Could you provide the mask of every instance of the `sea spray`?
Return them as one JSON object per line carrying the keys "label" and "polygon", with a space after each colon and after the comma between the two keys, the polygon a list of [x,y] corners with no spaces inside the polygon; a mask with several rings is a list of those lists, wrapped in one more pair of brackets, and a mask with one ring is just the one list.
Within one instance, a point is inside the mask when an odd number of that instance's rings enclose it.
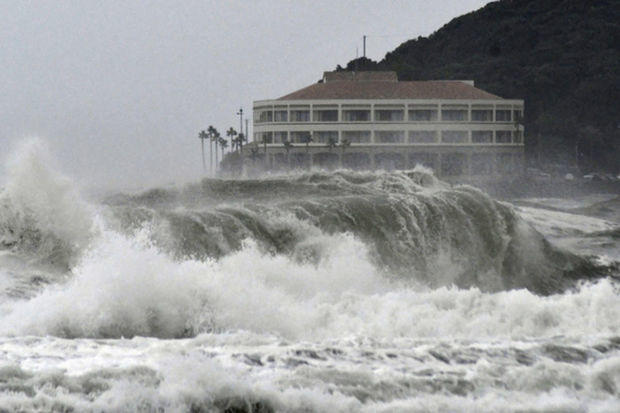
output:
{"label": "sea spray", "polygon": [[23,141],[7,162],[6,173],[6,183],[0,191],[0,248],[12,250],[39,262],[44,262],[62,267],[69,267],[73,261],[88,244],[94,233],[93,214],[89,206],[81,200],[71,181],[56,171],[46,149],[44,141],[37,139]]}
{"label": "sea spray", "polygon": [[[601,266],[578,250],[571,252],[555,247],[554,241],[565,241],[561,216],[549,216],[559,227],[551,242],[526,222],[510,204],[497,202],[472,187],[450,187],[422,169],[402,172],[314,172],[245,180],[207,179],[186,187],[110,197],[102,204],[86,204],[66,180],[42,161],[39,146],[18,162],[2,196],[0,270],[0,407],[11,411],[339,411],[343,412],[440,411],[618,411],[620,407],[620,292],[613,265]],[[604,225],[604,234],[584,231],[579,241],[610,243],[616,227]],[[524,215],[536,225],[537,210]]]}

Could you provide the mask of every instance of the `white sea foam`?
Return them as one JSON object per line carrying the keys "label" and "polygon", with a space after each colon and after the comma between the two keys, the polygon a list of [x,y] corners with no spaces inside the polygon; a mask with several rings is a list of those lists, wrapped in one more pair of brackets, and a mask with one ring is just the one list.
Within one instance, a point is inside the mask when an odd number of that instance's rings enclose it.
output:
{"label": "white sea foam", "polygon": [[[328,360],[307,358],[296,368],[282,364],[309,343],[288,344],[275,341],[265,344],[228,340],[225,346],[213,342],[218,335],[187,340],[136,339],[132,340],[61,340],[49,337],[0,340],[0,351],[23,365],[0,363],[0,381],[11,384],[18,391],[0,393],[1,406],[26,410],[63,405],[79,411],[129,411],[164,408],[168,411],[188,411],[191,407],[219,411],[234,406],[255,412],[259,402],[266,411],[334,411],[339,412],[370,411],[581,411],[585,405],[591,411],[614,411],[619,407],[620,355],[616,354],[584,364],[573,364],[536,356],[536,348],[547,343],[498,343],[484,340],[475,344],[450,343],[450,351],[462,354],[474,349],[480,358],[469,363],[440,361],[424,355],[428,346],[440,352],[443,344],[430,342],[423,344],[411,342],[398,348],[348,340],[313,343],[322,356],[329,354],[318,350],[327,347],[341,351]],[[531,364],[521,364],[507,357],[513,345],[532,358]],[[268,365],[247,365],[249,351],[252,358]],[[386,362],[380,354],[391,354]]]}
{"label": "white sea foam", "polygon": [[82,201],[71,181],[57,171],[44,142],[38,139],[29,139],[22,142],[6,163],[5,179],[6,183],[0,193],[0,245],[17,243],[24,247],[38,250],[38,255],[54,254],[59,255],[67,254],[71,256],[79,251],[87,245],[94,231],[93,214],[90,207]]}
{"label": "white sea foam", "polygon": [[[10,166],[8,183],[1,194],[6,206],[20,213],[0,217],[46,234],[72,250],[65,280],[46,280],[29,295],[2,298],[0,310],[0,409],[17,410],[131,411],[136,410],[224,410],[228,407],[282,411],[581,411],[615,411],[619,409],[620,361],[617,337],[620,333],[620,288],[611,278],[583,284],[572,290],[542,297],[524,289],[490,293],[477,288],[461,289],[448,285],[461,270],[448,252],[429,264],[434,288],[396,280],[373,260],[367,243],[349,233],[329,233],[292,215],[277,215],[289,227],[305,236],[286,254],[267,252],[255,241],[247,239],[239,250],[230,251],[219,259],[180,258],[165,247],[166,231],[146,225],[133,233],[112,229],[93,207],[84,203],[68,181],[51,169],[38,143],[28,143]],[[519,221],[513,231],[521,259],[544,263],[532,228]],[[13,251],[4,253],[0,265],[0,288],[12,288],[14,274],[30,264]],[[553,224],[571,230],[597,229],[602,221],[586,221],[577,229],[560,214]],[[381,188],[408,184],[404,175],[380,183]],[[481,281],[502,285],[492,274],[480,274]]]}
{"label": "white sea foam", "polygon": [[617,288],[608,280],[584,285],[576,291],[541,298],[524,289],[487,294],[475,288],[465,290],[446,287],[431,290],[387,282],[369,260],[363,244],[350,235],[326,236],[323,242],[330,245],[319,263],[299,262],[288,256],[264,254],[251,241],[241,250],[217,261],[174,260],[149,243],[146,228],[132,238],[108,231],[102,235],[74,269],[72,279],[66,284],[51,286],[36,298],[15,303],[10,314],[0,320],[0,330],[5,334],[24,334],[90,337],[113,337],[143,335],[174,337],[206,331],[245,330],[291,338],[363,336],[380,337],[541,337],[553,335],[617,334],[619,330],[620,307],[616,305],[620,297]]}

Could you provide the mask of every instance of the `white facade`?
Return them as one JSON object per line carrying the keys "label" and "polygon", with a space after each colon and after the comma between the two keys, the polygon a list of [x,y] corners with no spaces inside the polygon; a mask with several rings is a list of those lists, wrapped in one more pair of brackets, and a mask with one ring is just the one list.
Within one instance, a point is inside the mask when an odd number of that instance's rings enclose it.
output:
{"label": "white facade", "polygon": [[[254,102],[254,140],[261,148],[260,154],[266,169],[317,167],[349,167],[359,169],[405,169],[421,163],[433,168],[439,176],[486,175],[508,172],[517,173],[523,157],[523,100],[479,99],[331,99],[263,100]],[[293,145],[284,145],[285,140]]]}

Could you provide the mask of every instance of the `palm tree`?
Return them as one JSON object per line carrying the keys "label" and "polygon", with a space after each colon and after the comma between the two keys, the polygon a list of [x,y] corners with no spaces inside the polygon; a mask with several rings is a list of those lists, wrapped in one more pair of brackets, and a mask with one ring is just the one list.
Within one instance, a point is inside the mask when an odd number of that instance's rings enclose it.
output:
{"label": "palm tree", "polygon": [[264,147],[264,152],[266,156],[267,150],[267,144],[270,143],[268,138],[267,135],[268,134],[263,134],[263,136],[261,142],[262,143]]}
{"label": "palm tree", "polygon": [[198,136],[201,141],[202,162],[203,168],[203,174],[206,170],[205,158],[204,147],[204,141],[208,136],[204,129],[199,132],[199,136]]}
{"label": "palm tree", "polygon": [[215,150],[215,171],[217,171],[218,163],[218,152],[219,140],[221,137],[219,131],[215,130],[211,138],[214,144]]}
{"label": "palm tree", "polygon": [[248,140],[247,139],[246,137],[243,133],[239,133],[237,137],[238,144],[239,150],[242,154],[243,146],[243,142]]}
{"label": "palm tree", "polygon": [[210,139],[210,164],[212,170],[213,162],[213,136],[216,131],[216,129],[211,125],[210,125],[207,130],[207,134],[209,139]]}
{"label": "palm tree", "polygon": [[337,146],[337,138],[331,137],[329,137],[327,143],[326,147],[327,146],[330,152],[331,152],[331,150]]}
{"label": "palm tree", "polygon": [[287,163],[290,169],[290,150],[295,146],[288,140],[284,140],[283,143],[287,156]]}
{"label": "palm tree", "polygon": [[234,150],[235,144],[234,145],[235,136],[237,135],[237,131],[233,128],[231,127],[226,131],[226,135],[230,138],[231,148],[231,150]]}
{"label": "palm tree", "polygon": [[225,152],[225,150],[228,146],[228,140],[227,142],[225,138],[220,137],[219,140],[219,144],[221,148],[222,155],[222,159]]}
{"label": "palm tree", "polygon": [[341,143],[342,152],[344,153],[345,149],[351,145],[351,141],[349,139],[345,138],[344,138]]}
{"label": "palm tree", "polygon": [[312,141],[313,143],[313,139],[311,134],[309,134],[303,137],[303,143],[305,143],[306,147],[306,153],[308,153],[309,149],[309,145]]}

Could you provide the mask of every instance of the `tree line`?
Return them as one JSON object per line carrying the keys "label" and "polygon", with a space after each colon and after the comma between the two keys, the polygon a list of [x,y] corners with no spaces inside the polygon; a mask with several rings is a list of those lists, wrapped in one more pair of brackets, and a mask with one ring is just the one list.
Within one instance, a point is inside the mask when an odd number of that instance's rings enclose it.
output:
{"label": "tree line", "polygon": [[244,142],[247,142],[247,137],[242,133],[238,133],[232,126],[226,131],[226,135],[229,139],[222,137],[219,131],[214,126],[210,125],[206,130],[201,130],[198,135],[201,142],[201,147],[203,171],[206,172],[206,162],[204,146],[205,140],[209,143],[210,165],[212,174],[214,173],[220,161],[218,154],[221,154],[221,159],[223,160],[227,148],[230,148],[229,153],[239,152],[242,151]]}

